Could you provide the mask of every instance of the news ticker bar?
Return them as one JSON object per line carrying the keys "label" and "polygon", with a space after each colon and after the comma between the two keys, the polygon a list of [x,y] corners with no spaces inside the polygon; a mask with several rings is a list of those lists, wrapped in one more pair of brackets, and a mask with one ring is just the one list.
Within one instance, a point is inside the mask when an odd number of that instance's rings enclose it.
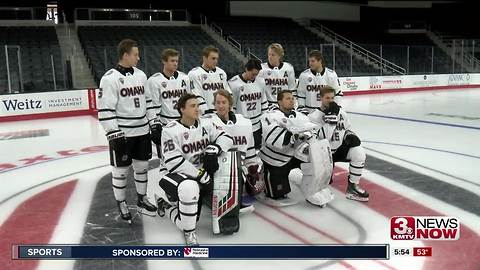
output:
{"label": "news ticker bar", "polygon": [[390,252],[388,244],[381,244],[377,245],[234,245],[204,245],[196,247],[174,246],[155,246],[151,245],[145,246],[110,246],[100,245],[96,246],[92,245],[12,245],[12,258],[17,260],[30,259],[63,259],[170,259],[192,259],[192,258],[203,259],[313,259],[389,259]]}

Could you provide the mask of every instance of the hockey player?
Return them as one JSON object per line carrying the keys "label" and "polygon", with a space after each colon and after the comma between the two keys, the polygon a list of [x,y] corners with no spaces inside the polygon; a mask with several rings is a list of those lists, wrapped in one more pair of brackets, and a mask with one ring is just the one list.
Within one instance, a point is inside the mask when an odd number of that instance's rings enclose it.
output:
{"label": "hockey player", "polygon": [[179,59],[179,52],[173,49],[166,49],[162,51],[162,60],[163,68],[162,72],[156,73],[149,78],[146,84],[146,89],[152,94],[152,103],[156,113],[158,120],[161,124],[158,131],[159,135],[156,140],[151,139],[157,145],[157,154],[161,161],[160,172],[165,174],[166,170],[161,157],[160,144],[161,128],[169,122],[181,118],[175,107],[180,97],[187,93],[191,93],[189,77],[184,73],[177,70]]}
{"label": "hockey player", "polygon": [[[312,179],[314,174],[308,173],[309,178],[305,180],[300,170],[301,164],[305,162],[321,164],[326,164],[326,169],[331,171],[332,164],[329,165],[330,155],[329,149],[324,147],[319,147],[314,150],[320,152],[315,156],[320,159],[313,161],[307,157],[302,160],[298,158],[297,152],[301,148],[305,150],[305,143],[312,138],[312,131],[315,125],[309,121],[307,116],[293,109],[294,105],[294,99],[293,94],[289,91],[280,91],[278,95],[278,107],[273,108],[268,111],[262,120],[262,125],[264,137],[264,143],[259,155],[264,163],[266,190],[266,196],[276,201],[268,200],[266,202],[279,206],[283,206],[297,203],[286,196],[291,190],[290,181],[295,182],[300,185],[302,181],[305,181],[302,191],[307,201],[316,205],[323,206],[334,198],[329,190],[322,191],[327,185],[322,183],[328,183],[330,173],[326,177]],[[298,176],[290,175],[291,171],[299,172]],[[313,171],[310,165],[309,172]]]}
{"label": "hockey player", "polygon": [[321,106],[308,115],[310,120],[320,126],[317,134],[320,138],[324,138],[330,141],[332,151],[333,162],[349,162],[348,186],[346,192],[346,198],[359,201],[369,201],[369,193],[359,187],[359,183],[364,167],[366,156],[360,140],[358,136],[350,129],[351,127],[345,111],[335,103],[334,99],[335,95],[335,89],[329,86],[321,87],[320,93],[321,99]]}
{"label": "hockey player", "polygon": [[266,98],[266,88],[265,81],[261,78],[257,76],[261,68],[261,64],[259,60],[255,59],[250,59],[245,65],[245,71],[241,74],[235,76],[228,81],[233,95],[233,108],[237,114],[238,113],[250,120],[253,127],[253,135],[255,142],[255,148],[259,150],[261,146],[262,142],[261,115],[268,109],[268,104]]}
{"label": "hockey player", "polygon": [[197,245],[196,224],[200,209],[199,205],[201,188],[208,188],[211,176],[218,170],[219,166],[217,157],[222,152],[229,150],[233,145],[233,138],[223,131],[218,130],[212,123],[211,119],[199,119],[199,108],[196,95],[186,94],[179,99],[177,107],[182,119],[173,121],[166,125],[162,133],[162,152],[168,172],[159,182],[169,201],[161,198],[157,201],[159,215],[164,217],[165,213],[179,229],[183,230],[185,238],[186,245]]}
{"label": "hockey player", "polygon": [[[252,126],[251,122],[240,114],[235,114],[232,110],[233,97],[225,90],[218,90],[214,96],[216,114],[211,114],[213,122],[216,126],[225,131],[233,137],[235,150],[241,153],[242,167],[243,175],[245,180],[245,187],[248,194],[254,196],[263,191],[265,186],[260,174],[262,170],[262,163],[256,152],[254,144],[254,138],[252,134]],[[246,204],[242,204],[242,211],[250,211],[244,208],[251,207]],[[251,208],[253,211],[253,204]]]}
{"label": "hockey player", "polygon": [[296,87],[296,82],[294,69],[292,65],[286,62],[283,62],[284,50],[282,46],[278,43],[273,43],[268,46],[268,60],[266,63],[262,63],[262,68],[259,73],[260,77],[264,78],[267,87],[266,96],[268,102],[270,106],[277,103],[277,94],[282,90],[294,90]]}
{"label": "hockey player", "polygon": [[133,164],[134,176],[137,193],[137,206],[140,213],[155,216],[156,207],[149,202],[146,195],[147,185],[148,161],[152,155],[150,129],[152,129],[152,139],[158,139],[158,124],[149,92],[144,89],[147,78],[143,72],[135,67],[139,60],[139,53],[137,43],[129,38],[120,42],[118,46],[119,63],[116,67],[107,71],[100,81],[100,88],[98,96],[99,120],[105,131],[109,142],[110,156],[110,162],[112,166],[112,183],[114,195],[120,211],[121,218],[131,223],[132,216],[126,202],[127,173],[130,165]]}
{"label": "hockey player", "polygon": [[220,89],[224,89],[231,92],[227,81],[227,76],[224,70],[218,67],[217,67],[219,56],[219,49],[213,46],[208,46],[203,49],[203,57],[202,55],[203,62],[201,66],[193,68],[188,74],[189,79],[190,77],[192,91],[198,96],[200,109],[202,114],[213,112],[214,108],[213,101],[213,94]]}
{"label": "hockey player", "polygon": [[162,57],[163,71],[153,74],[148,80],[146,84],[146,88],[151,93],[154,107],[158,118],[164,127],[169,122],[175,120],[180,119],[180,115],[175,107],[180,97],[187,93],[191,93],[190,84],[190,80],[186,74],[177,70],[179,59],[179,52],[173,49],[166,49],[162,51]]}
{"label": "hockey player", "polygon": [[335,101],[341,105],[343,95],[338,77],[335,71],[325,67],[325,61],[323,56],[319,50],[314,50],[309,53],[309,68],[300,74],[297,88],[298,104],[298,109],[300,110],[304,109],[307,113],[311,112],[321,105],[320,89],[325,86],[329,86],[335,89]]}

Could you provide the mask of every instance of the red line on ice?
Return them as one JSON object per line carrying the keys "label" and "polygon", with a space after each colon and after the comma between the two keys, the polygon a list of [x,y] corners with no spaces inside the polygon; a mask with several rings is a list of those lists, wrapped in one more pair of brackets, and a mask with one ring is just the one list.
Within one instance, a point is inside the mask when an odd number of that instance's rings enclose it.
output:
{"label": "red line on ice", "polygon": [[12,250],[12,244],[48,244],[62,213],[75,187],[77,180],[73,180],[53,187],[39,193],[22,202],[7,219],[0,228],[0,237],[1,241],[0,248],[0,264],[3,269],[10,269],[33,270],[38,266],[39,260],[12,260],[11,254]]}
{"label": "red line on ice", "polygon": [[[257,211],[252,212],[260,218],[267,222],[271,224],[280,230],[286,233],[296,239],[305,244],[311,245],[315,243],[313,243],[305,239],[297,234],[291,230],[283,226],[269,218],[261,214]],[[353,266],[348,263],[344,261],[342,261],[338,262],[348,269],[355,269]]]}
{"label": "red line on ice", "polygon": [[[460,239],[457,241],[423,241],[424,244],[433,248],[432,252],[433,256],[426,259],[423,270],[443,270],[458,269],[459,265],[462,270],[478,270],[480,266],[480,236],[465,225],[461,225],[460,230]],[[443,214],[405,197],[401,195],[374,183],[362,177],[361,183],[362,187],[370,193],[370,200],[365,205],[380,213],[388,218],[395,216],[444,216]],[[334,176],[333,186],[343,192],[346,190],[346,177],[339,178]],[[346,170],[335,168],[335,172],[341,172]],[[397,241],[400,246],[405,241]]]}

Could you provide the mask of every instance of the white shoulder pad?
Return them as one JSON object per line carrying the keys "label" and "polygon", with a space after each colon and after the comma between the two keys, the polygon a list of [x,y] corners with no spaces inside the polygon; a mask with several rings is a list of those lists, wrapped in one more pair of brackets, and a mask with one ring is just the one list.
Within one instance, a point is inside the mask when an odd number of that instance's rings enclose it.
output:
{"label": "white shoulder pad", "polygon": [[311,112],[308,116],[309,119],[315,122],[320,122],[324,114],[323,112],[317,109],[315,109],[315,110]]}
{"label": "white shoulder pad", "polygon": [[287,62],[283,62],[285,65],[286,63],[286,65],[289,69],[293,69],[293,65]]}
{"label": "white shoulder pad", "polygon": [[217,71],[225,73],[225,71],[221,68],[217,66],[216,69]]}
{"label": "white shoulder pad", "polygon": [[238,76],[240,75],[237,75],[235,76],[228,81],[230,82],[234,82],[238,80],[240,78]]}
{"label": "white shoulder pad", "polygon": [[104,77],[112,75],[114,71],[114,69],[111,69],[107,71],[103,76]]}
{"label": "white shoulder pad", "polygon": [[295,109],[296,118],[297,118],[303,121],[309,121],[309,118],[303,113],[296,110]]}
{"label": "white shoulder pad", "polygon": [[188,74],[193,73],[197,72],[200,67],[196,67],[194,68],[188,72],[190,73]]}
{"label": "white shoulder pad", "polygon": [[273,108],[268,111],[266,116],[273,119],[281,119],[286,118],[282,111],[281,111],[278,109]]}
{"label": "white shoulder pad", "polygon": [[137,72],[146,76],[144,72],[141,70],[135,67],[133,67],[134,69],[134,73]]}
{"label": "white shoulder pad", "polygon": [[250,120],[245,118],[242,114],[235,114],[235,116],[238,124],[239,123],[247,122],[251,124],[251,121]]}
{"label": "white shoulder pad", "polygon": [[211,113],[203,115],[199,118],[204,119],[212,119],[213,118],[213,114],[215,113]]}
{"label": "white shoulder pad", "polygon": [[176,121],[172,121],[168,123],[165,127],[167,128],[171,128],[177,125],[179,123]]}

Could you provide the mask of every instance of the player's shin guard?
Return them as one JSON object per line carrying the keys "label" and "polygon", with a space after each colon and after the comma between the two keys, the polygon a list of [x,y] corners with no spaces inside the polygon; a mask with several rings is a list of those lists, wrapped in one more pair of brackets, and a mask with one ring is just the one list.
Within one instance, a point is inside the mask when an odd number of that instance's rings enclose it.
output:
{"label": "player's shin guard", "polygon": [[183,220],[182,222],[180,217],[181,215],[179,209],[179,205],[175,205],[177,206],[171,206],[167,208],[164,208],[166,214],[179,229],[183,230],[184,235],[185,239],[185,245],[188,246],[194,246],[198,245],[196,231],[194,225],[193,229],[183,229],[185,225]]}
{"label": "player's shin guard", "polygon": [[126,197],[127,174],[129,167],[113,167],[112,165],[112,186],[114,194],[116,201],[125,201]]}
{"label": "player's shin guard", "polygon": [[369,201],[369,195],[367,191],[359,187],[360,178],[362,174],[365,162],[366,156],[364,151],[361,146],[357,146],[350,149],[347,157],[350,161],[348,181],[348,185],[346,193],[346,198],[359,201]]}
{"label": "player's shin guard", "polygon": [[148,175],[148,161],[139,160],[133,159],[133,165],[135,184],[138,196],[137,203],[137,209],[139,213],[144,214],[150,216],[155,216],[155,213],[157,210],[156,206],[149,202],[148,196],[146,196],[148,180],[147,173]]}
{"label": "player's shin guard", "polygon": [[192,231],[196,229],[197,216],[199,193],[199,186],[197,182],[193,180],[183,180],[178,186],[178,194],[179,200],[178,205],[179,223],[175,222],[179,228],[186,232]]}
{"label": "player's shin guard", "polygon": [[148,171],[148,161],[136,160],[135,158],[133,161],[133,166],[135,183],[136,189],[138,194],[143,195],[145,195],[147,190],[147,185],[148,181],[147,177]]}
{"label": "player's shin guard", "polygon": [[359,184],[360,178],[362,174],[365,162],[366,156],[363,147],[359,146],[355,146],[357,147],[350,148],[347,157],[350,161],[349,170],[349,181],[356,184]]}

